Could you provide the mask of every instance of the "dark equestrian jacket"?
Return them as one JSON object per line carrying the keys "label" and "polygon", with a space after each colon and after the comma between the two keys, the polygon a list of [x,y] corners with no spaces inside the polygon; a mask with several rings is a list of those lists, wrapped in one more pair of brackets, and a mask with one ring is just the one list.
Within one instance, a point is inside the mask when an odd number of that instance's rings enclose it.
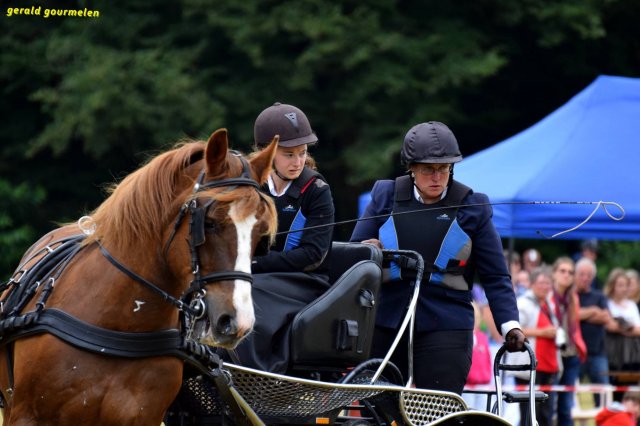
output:
{"label": "dark equestrian jacket", "polygon": [[[394,180],[382,180],[375,183],[371,193],[371,200],[362,217],[374,216],[418,210],[415,212],[357,222],[350,241],[361,241],[377,237],[387,249],[409,249],[419,251],[425,262],[425,271],[417,307],[416,327],[417,331],[448,330],[472,330],[474,322],[471,288],[475,276],[485,290],[498,330],[504,323],[516,324],[519,319],[515,296],[504,257],[500,238],[491,220],[492,210],[487,195],[473,192],[470,188],[454,180],[448,189],[445,197],[437,203],[425,205],[416,200],[413,194],[413,182],[408,175]],[[396,280],[384,284],[376,321],[379,326],[397,328],[406,311],[413,289],[410,281],[401,279],[397,266],[391,265],[391,277]]]}
{"label": "dark equestrian jacket", "polygon": [[[293,181],[291,185],[283,195],[273,198],[276,206],[278,217],[278,232],[290,231],[314,226],[332,224],[334,220],[334,208],[330,188],[323,176],[314,170],[305,167],[300,176]],[[277,235],[275,243],[270,252],[264,256],[256,257],[252,266],[252,273],[277,272],[312,272],[320,274],[326,273],[328,268],[327,261],[331,246],[333,226],[327,226],[319,228]],[[265,192],[271,195],[267,187]]]}

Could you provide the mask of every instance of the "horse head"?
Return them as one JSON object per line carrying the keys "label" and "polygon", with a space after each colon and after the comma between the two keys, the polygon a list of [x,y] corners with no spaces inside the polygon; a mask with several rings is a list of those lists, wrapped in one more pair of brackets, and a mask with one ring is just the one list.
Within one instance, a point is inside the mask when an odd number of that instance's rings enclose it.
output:
{"label": "horse head", "polygon": [[191,322],[193,337],[210,346],[233,347],[252,330],[255,319],[251,294],[251,260],[257,246],[264,239],[272,240],[277,228],[277,219],[273,202],[259,191],[259,186],[266,183],[277,147],[277,136],[268,148],[256,154],[248,161],[237,154],[229,151],[226,129],[221,129],[214,132],[208,140],[202,160],[204,164],[192,189],[180,212],[186,220],[177,219],[178,226],[174,237],[177,243],[169,253],[167,261],[181,277],[180,282],[190,281],[186,299],[196,313]]}

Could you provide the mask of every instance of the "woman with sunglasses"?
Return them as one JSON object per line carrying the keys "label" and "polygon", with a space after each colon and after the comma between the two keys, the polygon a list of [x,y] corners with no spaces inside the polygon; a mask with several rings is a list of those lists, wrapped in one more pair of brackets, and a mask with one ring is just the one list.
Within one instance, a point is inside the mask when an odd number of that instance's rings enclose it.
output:
{"label": "woman with sunglasses", "polygon": [[[560,349],[563,370],[559,379],[559,385],[574,387],[579,377],[581,363],[586,362],[586,346],[582,337],[579,314],[580,305],[574,280],[575,265],[572,259],[568,257],[559,257],[552,266],[553,276],[553,296],[557,317],[560,323],[560,327],[556,335],[556,344]],[[574,397],[573,391],[558,392],[557,399],[557,426],[573,426],[571,413]]]}
{"label": "woman with sunglasses", "polygon": [[[405,136],[401,152],[401,160],[408,173],[393,180],[380,180],[375,183],[371,193],[371,200],[362,218],[393,213],[392,216],[358,221],[350,241],[361,241],[389,249],[415,250],[421,254],[425,263],[425,275],[418,300],[414,342],[415,383],[417,387],[462,393],[470,367],[473,344],[474,311],[471,303],[473,278],[477,274],[486,294],[497,327],[506,340],[509,352],[523,348],[525,337],[519,326],[517,305],[500,238],[491,220],[492,210],[487,196],[479,193],[453,179],[453,165],[462,160],[456,137],[444,123],[430,121],[413,126]],[[373,356],[384,356],[396,335],[413,290],[411,277],[402,276],[403,271],[392,262],[390,270],[390,282],[383,284],[376,320],[376,332],[373,345]],[[407,345],[401,342],[391,359],[406,375],[407,371]]]}

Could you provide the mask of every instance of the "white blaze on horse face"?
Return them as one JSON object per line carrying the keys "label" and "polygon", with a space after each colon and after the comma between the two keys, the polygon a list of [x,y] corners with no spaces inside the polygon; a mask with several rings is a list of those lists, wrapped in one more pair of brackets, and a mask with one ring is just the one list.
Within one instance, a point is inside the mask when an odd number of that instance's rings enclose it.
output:
{"label": "white blaze on horse face", "polygon": [[[251,240],[253,227],[258,222],[254,213],[242,219],[239,218],[236,209],[235,203],[230,206],[229,216],[232,220],[236,228],[237,234],[237,255],[236,259],[235,270],[244,272],[251,273]],[[237,322],[239,330],[243,330],[247,332],[252,328],[255,320],[252,297],[251,299],[251,284],[243,280],[235,280],[233,300],[235,308],[237,312]]]}

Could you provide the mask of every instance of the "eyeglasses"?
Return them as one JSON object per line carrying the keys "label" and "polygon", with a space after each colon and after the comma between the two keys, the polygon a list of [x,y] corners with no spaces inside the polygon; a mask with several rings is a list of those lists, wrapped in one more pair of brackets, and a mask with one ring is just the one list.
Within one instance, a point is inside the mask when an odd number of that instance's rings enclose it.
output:
{"label": "eyeglasses", "polygon": [[574,270],[562,268],[559,268],[557,271],[561,273],[567,273],[571,275],[575,274],[574,273]]}
{"label": "eyeglasses", "polygon": [[451,165],[446,165],[438,167],[428,166],[417,166],[415,170],[422,175],[428,176],[432,176],[437,173],[439,175],[446,175],[450,173],[451,169]]}

